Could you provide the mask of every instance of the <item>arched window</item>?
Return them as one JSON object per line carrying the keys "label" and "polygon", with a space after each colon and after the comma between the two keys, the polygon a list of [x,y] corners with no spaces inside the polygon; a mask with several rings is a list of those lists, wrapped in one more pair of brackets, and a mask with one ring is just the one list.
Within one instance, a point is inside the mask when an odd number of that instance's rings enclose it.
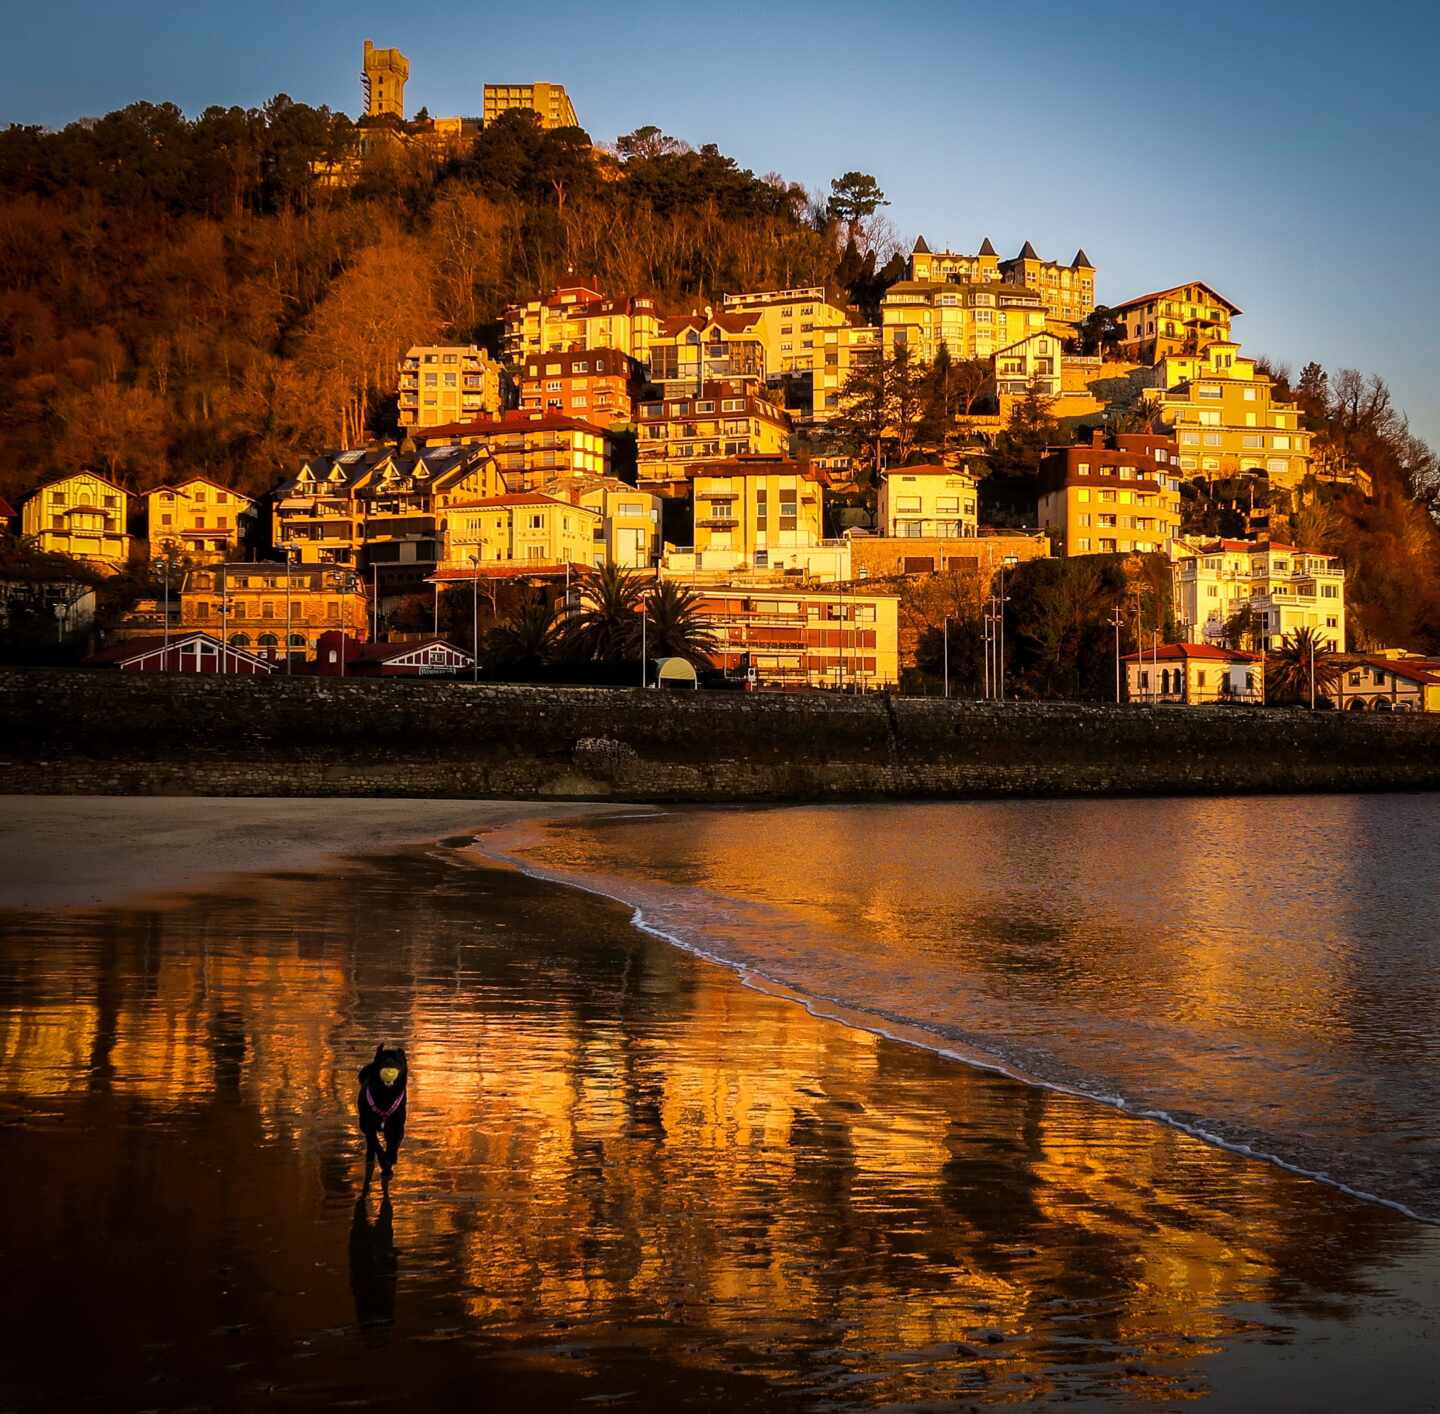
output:
{"label": "arched window", "polygon": [[1161,696],[1170,694],[1170,673],[1168,669],[1163,669],[1161,673]]}
{"label": "arched window", "polygon": [[242,632],[231,635],[229,641],[231,646],[239,648],[249,648],[251,639],[248,634]]}
{"label": "arched window", "polygon": [[291,633],[289,637],[289,641],[291,648],[304,648],[306,641],[302,633]]}
{"label": "arched window", "polygon": [[276,635],[270,633],[260,634],[257,645],[263,649],[273,649],[279,646],[279,641]]}

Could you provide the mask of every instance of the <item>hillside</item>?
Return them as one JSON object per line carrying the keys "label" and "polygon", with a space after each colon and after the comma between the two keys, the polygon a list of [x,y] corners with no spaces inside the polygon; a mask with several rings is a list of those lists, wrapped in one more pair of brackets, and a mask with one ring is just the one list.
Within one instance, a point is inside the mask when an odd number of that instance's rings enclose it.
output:
{"label": "hillside", "polygon": [[[597,150],[579,129],[544,130],[519,112],[488,126],[468,153],[437,160],[413,143],[372,161],[351,190],[328,189],[314,172],[345,153],[355,134],[350,118],[278,97],[261,110],[210,109],[193,121],[171,105],[141,104],[55,132],[12,126],[0,139],[0,495],[17,502],[50,473],[89,463],[139,491],[182,471],[202,471],[253,494],[268,490],[306,452],[339,442],[347,424],[384,436],[395,428],[396,360],[409,344],[443,338],[495,345],[500,310],[574,273],[611,292],[652,291],[667,311],[736,290],[825,284],[870,307],[898,267],[876,275],[874,251],[862,260],[835,211],[774,174],[758,178],[710,145],[695,151],[648,127]],[[1323,496],[1292,524],[1310,543],[1346,554],[1359,626],[1366,638],[1440,648],[1440,546],[1436,546],[1436,463],[1375,380],[1308,369],[1295,390],[1325,444],[1373,472],[1375,499]]]}

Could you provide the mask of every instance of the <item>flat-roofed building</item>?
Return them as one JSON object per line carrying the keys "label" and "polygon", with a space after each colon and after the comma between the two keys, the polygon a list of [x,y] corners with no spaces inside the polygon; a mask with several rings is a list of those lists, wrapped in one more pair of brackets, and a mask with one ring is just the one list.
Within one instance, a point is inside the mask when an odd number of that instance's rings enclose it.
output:
{"label": "flat-roofed building", "polygon": [[41,552],[65,555],[109,573],[119,572],[129,560],[135,545],[128,532],[129,496],[121,486],[94,471],[80,471],[47,481],[22,503],[22,534],[31,538]]}
{"label": "flat-roofed building", "polygon": [[409,76],[408,58],[397,48],[377,49],[370,39],[366,39],[363,44],[362,87],[366,117],[390,116],[404,120],[405,115],[404,88]]}
{"label": "flat-roofed building", "polygon": [[507,111],[519,109],[535,113],[543,129],[579,126],[575,109],[563,85],[543,82],[524,83],[485,83],[483,90],[483,121],[488,124]]}
{"label": "flat-roofed building", "polygon": [[575,284],[556,287],[547,298],[507,306],[503,313],[502,357],[509,368],[516,371],[531,354],[601,348],[609,348],[644,363],[648,362],[650,343],[659,330],[659,313],[653,297],[640,294],[610,297],[589,285]]}
{"label": "flat-roofed building", "polygon": [[898,685],[898,595],[846,586],[768,588],[737,586],[699,587],[700,607],[719,643],[711,660],[729,671],[753,666],[762,685],[790,689],[823,687],[872,690]]}
{"label": "flat-roofed building", "polygon": [[510,382],[509,374],[484,350],[472,345],[412,346],[401,361],[399,380],[399,419],[401,427],[429,427],[498,413],[505,409]]}
{"label": "flat-roofed building", "polygon": [[886,537],[951,539],[973,537],[978,533],[977,482],[964,469],[938,464],[924,464],[892,468],[885,472],[878,495],[877,518],[880,533]]}
{"label": "flat-roofed building", "polygon": [[668,487],[677,492],[685,491],[692,467],[754,455],[779,457],[789,452],[791,437],[790,421],[781,408],[743,384],[725,380],[705,383],[699,395],[691,394],[643,401],[637,408],[638,472],[641,484]]}
{"label": "flat-roofed building", "polygon": [[208,478],[195,475],[177,483],[156,487],[145,494],[149,551],[152,560],[176,556],[198,563],[232,558],[239,545],[245,521],[254,514],[253,499]]}
{"label": "flat-roofed building", "polygon": [[521,410],[572,417],[606,428],[630,422],[633,414],[631,391],[638,381],[638,365],[629,356],[610,349],[598,348],[528,355],[523,362],[519,378]]}
{"label": "flat-roofed building", "polygon": [[612,444],[608,432],[588,421],[547,412],[523,409],[507,412],[497,417],[416,430],[414,440],[422,446],[440,445],[483,446],[495,460],[508,492],[528,491],[558,476],[605,476],[610,473]]}
{"label": "flat-roofed building", "polygon": [[879,326],[866,326],[856,313],[831,300],[821,286],[726,295],[723,302],[724,313],[759,315],[759,323],[751,326],[763,345],[767,378],[783,377],[793,381],[787,408],[798,421],[826,422],[836,414],[845,382],[856,363],[877,356],[881,338]]}
{"label": "flat-roofed building", "polygon": [[1179,447],[1180,464],[1187,478],[1201,475],[1211,480],[1247,472],[1263,473],[1275,487],[1290,489],[1299,486],[1310,472],[1312,433],[1301,427],[1301,414],[1297,404],[1274,401],[1272,378],[1256,369],[1253,360],[1238,356],[1239,345],[1229,340],[1211,342],[1201,354],[1165,356],[1156,367],[1155,377],[1161,386],[1145,390],[1160,418],[1172,428]]}
{"label": "flat-roofed building", "polygon": [[1146,434],[1120,434],[1111,447],[1097,431],[1089,444],[1049,449],[1040,466],[1038,512],[1041,528],[1054,539],[1058,555],[1073,556],[1103,553],[1168,553],[1180,529],[1180,477],[1174,439]]}

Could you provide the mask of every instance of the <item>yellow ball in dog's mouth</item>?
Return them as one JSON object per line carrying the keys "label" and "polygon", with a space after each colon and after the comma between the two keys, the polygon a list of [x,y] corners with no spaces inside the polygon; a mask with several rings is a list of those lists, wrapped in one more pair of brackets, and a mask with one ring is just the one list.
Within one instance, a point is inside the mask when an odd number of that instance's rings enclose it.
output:
{"label": "yellow ball in dog's mouth", "polygon": [[380,1077],[383,1084],[388,1087],[392,1087],[395,1083],[400,1075],[400,1071],[398,1067],[382,1067],[379,1072]]}

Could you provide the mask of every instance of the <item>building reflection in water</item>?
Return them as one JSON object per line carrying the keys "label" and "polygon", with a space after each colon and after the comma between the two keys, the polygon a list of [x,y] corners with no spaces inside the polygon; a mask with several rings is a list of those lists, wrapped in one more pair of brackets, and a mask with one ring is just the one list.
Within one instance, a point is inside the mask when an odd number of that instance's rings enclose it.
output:
{"label": "building reflection in water", "polygon": [[[1321,1318],[1342,1329],[1393,1302],[1389,1265],[1434,1259],[1424,1230],[1376,1208],[1099,1106],[974,1070],[815,1017],[630,929],[622,909],[420,850],[327,875],[284,877],[156,908],[13,918],[0,991],[0,1074],[25,1222],[14,1255],[37,1283],[0,1297],[6,1329],[47,1349],[39,1313],[59,1309],[104,1352],[118,1389],[144,1372],[159,1329],[213,1371],[218,1340],[270,1360],[277,1340],[336,1351],[400,1339],[461,1341],[470,1352],[521,1348],[539,1362],[561,1341],[571,1369],[602,1371],[609,1350],[649,1351],[716,1379],[753,1372],[777,1392],[856,1392],[872,1403],[976,1392],[1172,1400],[1206,1391],[1218,1376],[1208,1357],[1240,1343],[1302,1339],[1297,1322]],[[380,1039],[405,1046],[411,1061],[410,1119],[392,1197],[358,1201],[364,1150],[353,1128],[353,1074]]]}

